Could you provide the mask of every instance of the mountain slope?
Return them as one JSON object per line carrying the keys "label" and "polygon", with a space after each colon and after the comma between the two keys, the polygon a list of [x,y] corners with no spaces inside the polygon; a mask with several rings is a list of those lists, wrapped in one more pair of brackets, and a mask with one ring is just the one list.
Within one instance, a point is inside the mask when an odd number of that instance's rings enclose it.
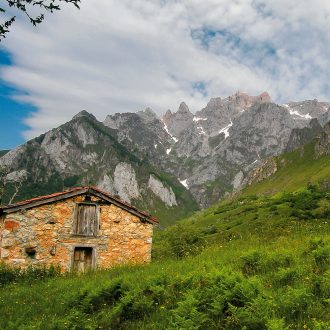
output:
{"label": "mountain slope", "polygon": [[315,100],[292,103],[283,106],[273,103],[267,93],[256,96],[250,96],[244,93],[239,92],[224,99],[216,98],[211,99],[205,108],[192,114],[186,104],[182,102],[177,112],[168,111],[161,119],[149,108],[135,113],[124,113],[107,116],[103,123],[96,120],[94,116],[84,111],[75,116],[71,121],[40,136],[15,149],[0,155],[0,169],[5,187],[4,203],[51,192],[75,185],[95,185],[159,216],[163,224],[170,224],[180,217],[200,207],[206,207],[217,202],[225,196],[242,187],[248,179],[251,171],[259,166],[264,159],[296,148],[308,142],[321,131],[329,115],[329,104]]}
{"label": "mountain slope", "polygon": [[160,218],[161,224],[167,224],[184,215],[196,209],[197,205],[188,191],[183,188],[174,176],[152,166],[145,154],[137,152],[135,154],[126,147],[120,143],[115,131],[99,122],[90,114],[85,111],[76,116],[69,122],[30,141],[18,148],[9,152],[0,158],[0,164],[5,175],[5,184],[4,203],[8,202],[13,197],[17,200],[58,191],[70,186],[85,185],[93,184],[130,202],[137,206],[148,210]]}
{"label": "mountain slope", "polygon": [[2,269],[3,289],[0,282],[0,328],[8,329],[23,328],[50,329],[87,328],[120,329],[273,329],[328,329],[330,325],[330,212],[329,188],[310,185],[294,193],[286,193],[271,197],[241,196],[226,200],[196,214],[163,231],[158,231],[154,237],[153,264],[146,266],[127,266],[86,274],[33,280],[29,274],[19,277],[10,269]]}
{"label": "mountain slope", "polygon": [[172,146],[169,150],[169,158],[173,167],[169,166],[169,170],[177,174],[181,181],[185,181],[189,189],[203,207],[213,204],[226,194],[231,192],[242,185],[252,169],[258,166],[267,157],[280,154],[287,150],[289,143],[291,150],[308,141],[322,130],[320,124],[314,131],[314,135],[308,136],[303,140],[296,141],[292,139],[292,131],[310,126],[310,122],[319,118],[324,117],[330,104],[316,101],[307,101],[281,106],[273,103],[267,93],[254,97],[239,92],[234,95],[224,99],[219,98],[211,99],[207,106],[193,116],[185,104],[181,104],[179,110],[175,113],[168,111],[162,119],[166,127],[173,139]]}
{"label": "mountain slope", "polygon": [[248,180],[248,184],[253,186],[245,188],[244,195],[259,194],[266,194],[271,195],[283,190],[291,192],[309,184],[319,184],[327,186],[330,184],[330,153],[329,149],[330,143],[330,123],[328,123],[322,132],[311,142],[291,152],[283,154],[279,156],[265,160],[262,165],[250,173]]}

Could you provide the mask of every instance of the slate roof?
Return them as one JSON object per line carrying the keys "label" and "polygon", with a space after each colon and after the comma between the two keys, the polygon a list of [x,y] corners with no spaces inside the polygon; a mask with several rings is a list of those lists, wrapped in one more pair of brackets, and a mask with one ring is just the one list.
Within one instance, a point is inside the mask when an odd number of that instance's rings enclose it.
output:
{"label": "slate roof", "polygon": [[0,213],[12,213],[17,211],[22,210],[33,208],[42,205],[58,201],[80,195],[86,194],[98,197],[111,203],[137,216],[142,220],[145,220],[153,224],[158,224],[158,220],[147,212],[139,210],[135,207],[126,202],[119,198],[113,196],[108,193],[101,190],[96,187],[90,186],[85,186],[81,187],[75,187],[61,192],[57,192],[52,194],[41,196],[19,202],[5,206],[0,209]]}

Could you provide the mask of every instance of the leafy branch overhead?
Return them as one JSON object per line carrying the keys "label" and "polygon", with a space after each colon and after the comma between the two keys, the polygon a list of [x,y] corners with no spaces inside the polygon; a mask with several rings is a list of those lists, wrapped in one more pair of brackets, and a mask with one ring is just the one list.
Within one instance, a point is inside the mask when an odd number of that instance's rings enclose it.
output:
{"label": "leafy branch overhead", "polygon": [[[24,13],[28,18],[31,23],[35,26],[41,23],[44,19],[44,12],[48,12],[52,13],[61,9],[59,4],[64,2],[72,4],[79,9],[80,0],[4,0],[7,4],[8,7],[13,8],[20,12]],[[9,31],[10,26],[13,24],[16,19],[16,15],[9,18],[5,17],[7,11],[2,5],[0,8],[0,15],[2,14],[2,18],[0,22],[0,42],[4,39]],[[31,14],[32,7],[39,7],[42,12],[39,15],[35,16]]]}

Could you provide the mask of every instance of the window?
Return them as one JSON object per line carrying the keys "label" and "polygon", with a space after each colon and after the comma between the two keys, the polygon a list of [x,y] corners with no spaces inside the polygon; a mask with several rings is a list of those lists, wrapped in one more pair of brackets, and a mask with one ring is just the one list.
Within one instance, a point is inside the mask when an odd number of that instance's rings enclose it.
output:
{"label": "window", "polygon": [[77,205],[76,214],[76,219],[75,224],[74,233],[78,235],[92,236],[96,236],[97,235],[98,225],[97,206],[94,204],[79,204]]}
{"label": "window", "polygon": [[28,257],[32,259],[35,259],[36,257],[36,249],[32,247],[27,247],[29,248],[25,248],[25,251]]}
{"label": "window", "polygon": [[73,270],[76,271],[80,272],[84,272],[92,268],[93,252],[93,248],[89,247],[75,247],[74,251],[73,260]]}

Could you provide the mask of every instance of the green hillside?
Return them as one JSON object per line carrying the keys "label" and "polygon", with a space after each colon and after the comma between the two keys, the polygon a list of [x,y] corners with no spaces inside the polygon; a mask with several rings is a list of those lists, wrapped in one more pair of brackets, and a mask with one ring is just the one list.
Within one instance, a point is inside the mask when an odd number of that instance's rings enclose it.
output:
{"label": "green hillside", "polygon": [[286,153],[274,158],[278,169],[276,173],[269,178],[244,190],[244,195],[259,194],[266,194],[271,195],[283,191],[292,192],[310,183],[318,183],[323,181],[330,182],[330,156],[315,157],[315,143],[312,143],[290,153]]}
{"label": "green hillside", "polygon": [[[115,268],[108,271],[100,271],[78,276],[72,275],[31,281],[32,271],[21,278],[3,269],[0,277],[3,283],[0,292],[0,329],[203,329],[314,329],[329,329],[330,322],[330,192],[313,186],[296,193],[288,193],[275,197],[244,197],[222,203],[195,215],[177,225],[156,233],[153,255],[155,261],[149,266]],[[12,280],[17,283],[4,283]]]}
{"label": "green hillside", "polygon": [[29,270],[22,275],[4,267],[0,268],[0,329],[216,329],[312,329],[325,330],[330,328],[330,214],[329,157],[315,159],[311,147],[307,146],[303,151],[290,153],[277,158],[279,169],[274,176],[245,190],[242,194],[223,201],[206,210],[201,211],[165,230],[155,230],[153,250],[153,263],[145,266],[125,266],[81,275],[69,274],[59,277],[55,271]]}

